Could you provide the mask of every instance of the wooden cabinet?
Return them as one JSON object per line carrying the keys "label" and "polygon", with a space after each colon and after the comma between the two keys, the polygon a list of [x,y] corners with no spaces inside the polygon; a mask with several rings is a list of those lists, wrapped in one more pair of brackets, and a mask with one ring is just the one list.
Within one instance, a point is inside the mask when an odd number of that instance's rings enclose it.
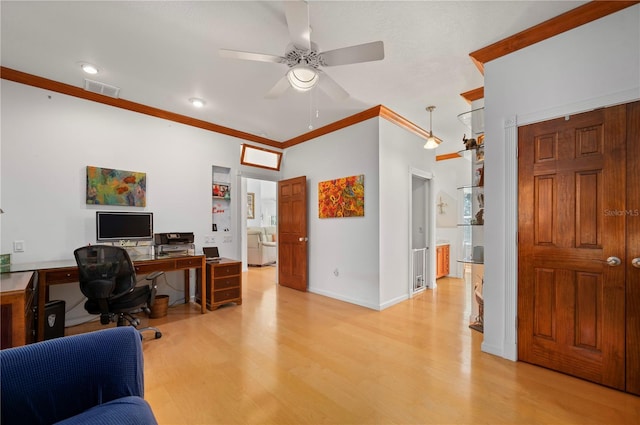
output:
{"label": "wooden cabinet", "polygon": [[446,276],[450,273],[450,245],[440,245],[436,247],[436,279]]}
{"label": "wooden cabinet", "polygon": [[[217,262],[208,262],[206,266],[206,283],[205,287],[206,295],[206,305],[209,310],[214,310],[224,304],[231,303],[242,304],[242,263],[238,261],[224,258]],[[198,284],[196,291],[196,302],[201,303],[201,298]]]}
{"label": "wooden cabinet", "polygon": [[35,330],[34,323],[35,283],[35,274],[32,272],[19,272],[17,273],[6,273],[0,274],[1,302],[0,301],[1,329],[0,348],[6,348],[20,346],[28,344],[34,341],[34,334]]}

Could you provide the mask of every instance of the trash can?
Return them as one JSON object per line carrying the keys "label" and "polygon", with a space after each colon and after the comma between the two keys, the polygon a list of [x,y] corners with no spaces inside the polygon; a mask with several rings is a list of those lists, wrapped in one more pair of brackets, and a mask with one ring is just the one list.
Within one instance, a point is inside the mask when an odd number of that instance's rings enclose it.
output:
{"label": "trash can", "polygon": [[65,320],[65,300],[53,300],[45,303],[44,320],[45,325],[44,330],[44,340],[48,340],[64,336]]}
{"label": "trash can", "polygon": [[149,317],[153,319],[158,318],[165,317],[168,313],[169,295],[156,295],[153,304],[150,309],[151,311]]}

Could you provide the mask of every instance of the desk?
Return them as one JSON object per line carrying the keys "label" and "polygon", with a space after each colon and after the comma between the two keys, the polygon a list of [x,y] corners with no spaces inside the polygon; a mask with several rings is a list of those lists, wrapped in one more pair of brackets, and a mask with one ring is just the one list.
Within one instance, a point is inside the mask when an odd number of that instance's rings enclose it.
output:
{"label": "desk", "polygon": [[34,285],[35,280],[33,272],[21,272],[19,273],[4,273],[0,274],[0,301],[1,321],[2,325],[1,329],[0,348],[6,348],[20,346],[33,342],[33,324]]}
{"label": "desk", "polygon": [[[37,277],[37,310],[38,314],[37,323],[37,341],[42,341],[44,333],[44,314],[39,313],[44,311],[45,305],[49,298],[48,286],[59,284],[78,282],[79,274],[75,260],[56,261],[16,264],[11,264],[11,272],[24,271],[33,271]],[[206,258],[202,255],[188,256],[166,256],[158,257],[142,256],[132,258],[136,274],[147,274],[157,271],[171,271],[184,270],[185,303],[189,303],[189,269],[196,269],[196,284],[200,284],[200,291],[205,292],[205,279],[198,279],[199,273],[206,270]],[[201,313],[206,313],[206,304],[201,302]]]}

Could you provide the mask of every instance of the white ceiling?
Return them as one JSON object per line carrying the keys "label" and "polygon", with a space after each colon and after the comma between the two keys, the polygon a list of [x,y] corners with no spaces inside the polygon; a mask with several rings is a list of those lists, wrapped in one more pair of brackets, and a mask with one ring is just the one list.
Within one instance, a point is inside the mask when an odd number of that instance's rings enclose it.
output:
{"label": "white ceiling", "polygon": [[[437,153],[446,153],[459,150],[465,128],[456,117],[471,108],[459,94],[483,86],[483,78],[469,57],[469,53],[586,3],[579,1],[309,1],[311,39],[323,51],[380,40],[384,41],[385,59],[380,61],[324,68],[325,72],[352,95],[345,101],[333,101],[322,92],[298,93],[290,89],[277,100],[266,100],[263,95],[286,73],[287,65],[220,58],[219,48],[282,55],[290,41],[282,2],[262,1],[103,1],[36,2],[2,0],[1,5],[1,58],[2,66],[80,87],[87,78],[120,87],[120,98],[192,117],[278,141],[285,141],[322,126],[381,104],[428,131],[429,121],[425,106],[436,105],[433,115],[433,133],[445,140]],[[102,70],[98,75],[89,77],[80,70],[79,62],[91,62]],[[187,102],[190,97],[204,98],[207,103],[203,109],[195,109]]]}

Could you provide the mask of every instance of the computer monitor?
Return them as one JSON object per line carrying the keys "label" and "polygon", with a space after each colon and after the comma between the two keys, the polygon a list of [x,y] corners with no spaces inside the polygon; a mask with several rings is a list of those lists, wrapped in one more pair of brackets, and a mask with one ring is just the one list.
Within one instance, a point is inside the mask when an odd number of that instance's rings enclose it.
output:
{"label": "computer monitor", "polygon": [[111,242],[123,240],[138,241],[149,241],[153,240],[154,233],[153,228],[153,212],[118,212],[96,211],[96,240],[99,242]]}

